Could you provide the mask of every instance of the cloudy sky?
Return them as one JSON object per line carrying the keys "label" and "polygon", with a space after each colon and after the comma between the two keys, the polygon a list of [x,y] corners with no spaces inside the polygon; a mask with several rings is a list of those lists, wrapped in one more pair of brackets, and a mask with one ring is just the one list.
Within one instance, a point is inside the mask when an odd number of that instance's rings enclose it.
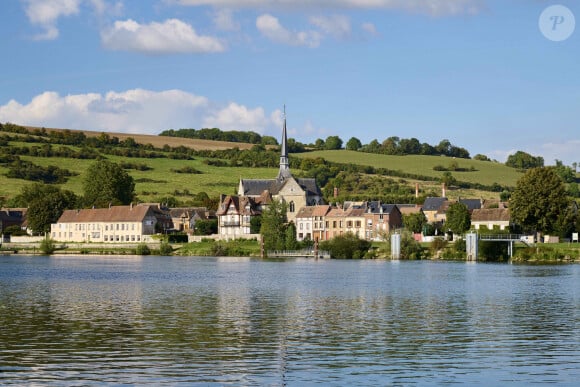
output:
{"label": "cloudy sky", "polygon": [[[435,144],[445,138],[475,154],[480,152],[500,161],[518,149],[544,157],[548,165],[559,159],[568,164],[580,161],[580,27],[576,31],[573,16],[580,17],[580,1],[568,0],[301,0],[5,0],[0,7],[0,122],[89,130],[157,134],[165,129],[216,127],[226,130],[250,130],[279,137],[282,106],[286,104],[290,135],[305,143],[337,134],[346,142],[353,135],[365,143],[397,136]],[[569,14],[559,9],[543,12],[555,3],[567,6]]]}

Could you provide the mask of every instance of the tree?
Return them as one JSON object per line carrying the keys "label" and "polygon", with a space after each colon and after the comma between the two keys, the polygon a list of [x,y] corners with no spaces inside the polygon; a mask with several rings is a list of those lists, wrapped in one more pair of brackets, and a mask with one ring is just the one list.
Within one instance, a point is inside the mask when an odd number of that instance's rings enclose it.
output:
{"label": "tree", "polygon": [[540,156],[535,157],[525,152],[521,151],[518,151],[514,154],[509,156],[505,164],[507,166],[519,169],[527,169],[543,167],[544,165],[544,159]]}
{"label": "tree", "polygon": [[286,203],[274,199],[271,204],[263,211],[260,232],[266,250],[283,250],[286,244],[285,241],[286,238],[285,231],[287,220],[286,216],[287,208]]}
{"label": "tree", "polygon": [[406,229],[414,233],[418,233],[422,232],[423,228],[427,221],[425,216],[422,212],[413,213],[408,215],[403,215],[403,223]]}
{"label": "tree", "polygon": [[77,197],[72,191],[62,190],[58,187],[39,183],[34,184],[23,188],[21,194],[16,198],[16,202],[23,207],[28,207],[27,218],[29,228],[35,233],[46,233],[50,231],[51,224],[57,222],[65,209],[71,209],[75,207],[77,203]]}
{"label": "tree", "polygon": [[200,219],[195,222],[194,235],[208,235],[217,234],[218,228],[218,223],[216,219]]}
{"label": "tree", "polygon": [[320,247],[322,250],[326,250],[330,252],[331,257],[345,259],[362,259],[371,246],[371,242],[361,239],[352,233],[349,233],[337,236],[330,240],[321,242]]}
{"label": "tree", "polygon": [[542,167],[528,170],[518,181],[510,199],[510,213],[513,222],[521,226],[526,232],[537,231],[546,233],[550,233],[558,229],[564,229],[563,224],[558,224],[559,220],[566,215],[570,204],[563,181],[552,168]]}
{"label": "tree", "polygon": [[122,167],[115,163],[105,160],[99,160],[90,166],[87,170],[83,184],[84,196],[85,204],[89,206],[104,207],[109,205],[130,204],[135,198],[134,187],[135,189],[135,183],[133,179]]}
{"label": "tree", "polygon": [[325,142],[324,149],[329,150],[337,150],[342,149],[343,141],[337,136],[328,136]]}
{"label": "tree", "polygon": [[443,183],[448,187],[449,187],[457,183],[457,181],[455,177],[449,171],[445,171],[447,172],[444,172],[440,180]]}
{"label": "tree", "polygon": [[361,142],[358,138],[354,137],[353,137],[349,139],[346,145],[346,149],[349,150],[357,151],[358,150],[362,147],[362,143]]}
{"label": "tree", "polygon": [[451,230],[455,234],[462,234],[466,231],[471,227],[471,220],[469,210],[465,204],[457,202],[450,205],[447,211],[446,216],[446,221],[445,225],[447,229]]}

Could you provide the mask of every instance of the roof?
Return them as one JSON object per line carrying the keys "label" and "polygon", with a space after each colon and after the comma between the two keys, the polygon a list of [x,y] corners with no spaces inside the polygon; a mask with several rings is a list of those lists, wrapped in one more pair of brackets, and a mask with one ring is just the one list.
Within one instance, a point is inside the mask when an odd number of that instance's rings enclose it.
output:
{"label": "roof", "polygon": [[149,206],[112,206],[108,208],[95,209],[65,210],[59,219],[57,223],[80,223],[103,222],[141,222],[148,216],[153,216],[153,212]]}
{"label": "roof", "polygon": [[471,211],[482,208],[482,201],[479,199],[459,199],[459,202],[467,206],[468,210]]}
{"label": "roof", "polygon": [[228,214],[229,209],[232,204],[238,214],[243,215],[256,215],[262,213],[256,209],[256,204],[254,198],[246,197],[242,197],[235,195],[227,195],[224,199],[220,205],[220,208],[217,213],[218,216],[222,216]]}
{"label": "roof", "polygon": [[402,214],[407,215],[411,214],[418,213],[422,212],[424,210],[422,208],[415,205],[401,205],[397,204],[397,206]]}
{"label": "roof", "polygon": [[386,204],[382,203],[379,201],[371,201],[366,204],[366,211],[367,213],[378,214],[391,214],[397,207],[397,205],[393,204]]}
{"label": "roof", "polygon": [[307,206],[300,208],[296,216],[296,218],[312,218],[314,215],[315,208],[311,206]]}
{"label": "roof", "polygon": [[447,197],[427,197],[422,207],[424,211],[438,211],[441,206],[447,201]]}
{"label": "roof", "polygon": [[[268,191],[272,195],[277,195],[283,187],[285,183],[288,179],[284,180],[276,179],[243,179],[240,181],[242,188],[242,194],[245,196],[258,196],[262,195],[264,191]],[[306,192],[307,196],[323,196],[314,178],[294,178],[298,185]]]}
{"label": "roof", "polygon": [[474,210],[471,216],[471,222],[488,222],[499,221],[504,222],[510,220],[510,213],[509,209],[505,208],[496,208],[492,209],[478,209]]}

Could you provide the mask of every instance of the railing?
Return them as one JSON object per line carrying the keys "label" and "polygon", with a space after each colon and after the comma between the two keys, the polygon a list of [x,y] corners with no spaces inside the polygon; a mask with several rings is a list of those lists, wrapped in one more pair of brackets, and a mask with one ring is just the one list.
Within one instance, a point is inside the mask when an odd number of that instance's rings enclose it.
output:
{"label": "railing", "polygon": [[241,223],[240,221],[225,221],[223,222],[222,222],[221,226],[226,227],[239,227]]}
{"label": "railing", "polygon": [[[293,257],[316,257],[314,249],[303,249],[301,250],[280,250],[268,251],[267,254],[268,257],[276,258]],[[318,257],[327,258],[331,257],[328,251],[318,250],[317,253]]]}
{"label": "railing", "polygon": [[481,240],[496,241],[522,241],[522,237],[526,237],[525,235],[517,234],[479,234],[479,239]]}

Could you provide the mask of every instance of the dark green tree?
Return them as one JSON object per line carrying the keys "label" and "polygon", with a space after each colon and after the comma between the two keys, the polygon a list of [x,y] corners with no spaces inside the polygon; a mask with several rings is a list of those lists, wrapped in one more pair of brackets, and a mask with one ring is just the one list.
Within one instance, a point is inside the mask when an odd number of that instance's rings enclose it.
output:
{"label": "dark green tree", "polygon": [[349,150],[357,151],[358,150],[362,147],[362,143],[361,142],[358,138],[354,137],[351,137],[346,144],[346,149]]}
{"label": "dark green tree", "polygon": [[361,239],[352,233],[345,233],[347,234],[340,235],[330,240],[321,242],[320,245],[320,249],[325,250],[330,252],[331,257],[343,259],[359,259],[364,257],[364,256],[371,246],[371,242]]}
{"label": "dark green tree", "polygon": [[342,149],[343,141],[337,136],[328,136],[325,142],[324,149],[329,150],[335,150]]}
{"label": "dark green tree", "polygon": [[262,212],[262,221],[260,231],[264,244],[264,248],[267,250],[285,250],[286,238],[285,232],[287,220],[286,214],[287,212],[287,207],[286,203],[274,199],[271,204]]}
{"label": "dark green tree", "polygon": [[83,182],[84,198],[86,206],[105,207],[110,204],[114,205],[129,204],[135,199],[135,183],[132,177],[118,164],[105,160],[99,160],[93,164],[88,168]]}
{"label": "dark green tree", "polygon": [[16,198],[16,202],[23,207],[28,207],[27,218],[29,228],[35,233],[46,233],[50,231],[51,224],[57,222],[64,210],[74,208],[77,203],[77,197],[72,191],[62,190],[56,186],[35,183],[29,186],[24,187],[20,195]]}
{"label": "dark green tree", "polygon": [[446,214],[446,218],[445,227],[450,230],[455,234],[462,234],[466,231],[470,229],[471,225],[471,219],[469,211],[466,205],[457,202],[450,205],[448,209]]}
{"label": "dark green tree", "polygon": [[528,170],[518,181],[510,199],[510,213],[513,222],[519,225],[527,232],[540,231],[540,232],[549,233],[553,232],[557,229],[566,229],[561,223],[566,215],[570,204],[564,184],[562,180],[552,168],[543,167]]}
{"label": "dark green tree", "polygon": [[218,221],[215,219],[200,219],[195,222],[194,235],[208,235],[217,234],[218,230]]}
{"label": "dark green tree", "polygon": [[521,151],[518,151],[514,154],[509,156],[505,164],[507,166],[519,169],[527,169],[543,167],[544,165],[544,159],[540,156],[535,157],[525,152]]}
{"label": "dark green tree", "polygon": [[422,232],[424,225],[428,222],[423,212],[418,212],[410,214],[406,215],[403,215],[403,223],[406,229],[414,233],[418,233]]}
{"label": "dark green tree", "polygon": [[295,223],[291,223],[287,225],[285,235],[285,248],[288,250],[295,250],[298,248],[299,244],[296,239],[296,226],[293,224]]}

